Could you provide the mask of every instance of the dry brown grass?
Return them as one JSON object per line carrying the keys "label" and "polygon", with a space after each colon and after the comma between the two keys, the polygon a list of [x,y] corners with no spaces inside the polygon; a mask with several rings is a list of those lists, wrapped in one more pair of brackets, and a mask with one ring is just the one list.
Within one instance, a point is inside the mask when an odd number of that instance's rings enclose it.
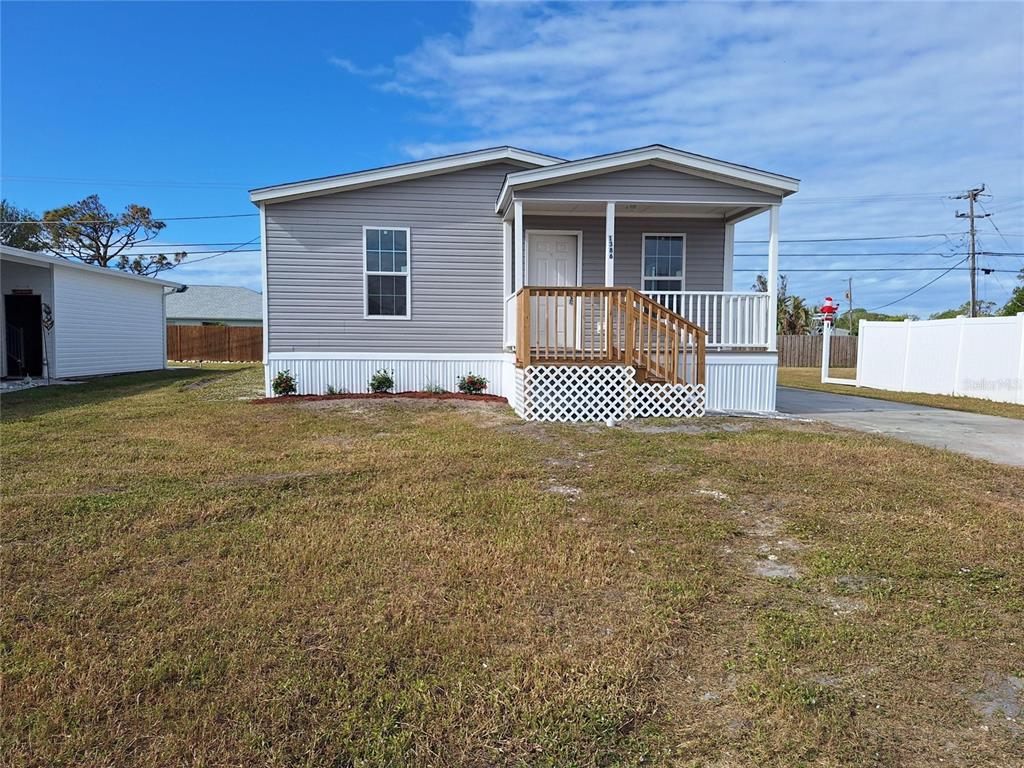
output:
{"label": "dry brown grass", "polygon": [[1015,765],[1024,739],[1020,718],[1009,721],[1024,660],[1024,472],[866,435],[830,433],[778,422],[707,419],[696,432],[524,424],[499,405],[355,400],[259,407],[237,400],[258,388],[259,370],[226,368],[124,377],[4,397],[0,761],[13,766],[492,765],[874,766]]}
{"label": "dry brown grass", "polygon": [[[1011,403],[1005,403],[978,398],[892,391],[846,385],[824,384],[820,382],[820,368],[787,368],[779,367],[778,372],[778,381],[779,385],[900,402],[946,409],[1019,419],[1024,419],[1024,406]],[[830,370],[830,376],[835,378],[854,379],[856,375],[856,368],[835,368]]]}

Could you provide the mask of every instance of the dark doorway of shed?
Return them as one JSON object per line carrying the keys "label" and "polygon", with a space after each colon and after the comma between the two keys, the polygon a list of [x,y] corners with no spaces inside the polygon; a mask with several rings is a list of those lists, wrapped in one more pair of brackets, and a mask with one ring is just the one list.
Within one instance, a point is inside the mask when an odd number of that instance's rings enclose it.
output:
{"label": "dark doorway of shed", "polygon": [[9,294],[4,297],[4,306],[7,373],[8,377],[42,376],[43,368],[42,304],[40,295],[23,295]]}

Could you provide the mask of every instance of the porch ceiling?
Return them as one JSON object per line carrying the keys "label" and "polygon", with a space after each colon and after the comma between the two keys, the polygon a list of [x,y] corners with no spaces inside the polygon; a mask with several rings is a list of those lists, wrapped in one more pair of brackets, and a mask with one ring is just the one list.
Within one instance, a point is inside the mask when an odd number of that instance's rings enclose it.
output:
{"label": "porch ceiling", "polygon": [[[674,217],[697,218],[734,219],[762,212],[766,207],[756,208],[723,204],[698,204],[637,202],[626,202],[618,201],[615,207],[615,217]],[[571,215],[593,217],[606,217],[606,201],[540,200],[522,200],[524,215]]]}

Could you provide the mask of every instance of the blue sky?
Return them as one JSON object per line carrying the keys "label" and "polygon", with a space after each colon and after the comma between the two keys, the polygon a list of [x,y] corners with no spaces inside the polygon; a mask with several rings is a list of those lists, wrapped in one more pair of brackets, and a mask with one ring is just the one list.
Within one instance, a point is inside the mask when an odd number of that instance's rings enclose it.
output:
{"label": "blue sky", "polygon": [[[944,233],[946,237],[835,243],[783,243],[782,267],[794,291],[814,300],[844,292],[847,274],[854,278],[856,305],[874,308],[895,301],[941,272],[822,272],[818,269],[949,267],[965,249],[954,193],[985,182],[994,196],[983,200],[1002,236],[987,221],[979,223],[984,250],[1024,253],[1024,5],[1018,3],[610,4],[75,3],[2,3],[1,169],[3,197],[38,212],[97,192],[112,209],[138,201],[162,218],[253,213],[247,188],[506,143],[571,158],[657,142],[802,178],[802,191],[782,207],[782,240]],[[169,221],[162,240],[190,245],[196,258],[258,237],[258,218]],[[257,252],[220,256],[179,269],[186,281],[260,286]],[[966,272],[955,272],[887,310],[922,314],[960,304],[968,297]],[[1002,303],[1016,280],[1012,272],[982,276],[980,297]],[[763,244],[739,243],[737,270],[764,268]],[[983,256],[981,266],[1017,271],[1024,256]],[[737,240],[764,239],[767,216],[742,224]],[[737,271],[736,289],[745,289],[755,273]]]}

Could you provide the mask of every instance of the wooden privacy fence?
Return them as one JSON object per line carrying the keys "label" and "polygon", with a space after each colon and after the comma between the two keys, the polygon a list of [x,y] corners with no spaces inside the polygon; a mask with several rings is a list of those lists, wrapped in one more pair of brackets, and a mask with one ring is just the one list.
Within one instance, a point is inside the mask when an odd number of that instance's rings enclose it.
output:
{"label": "wooden privacy fence", "polygon": [[167,359],[176,361],[189,360],[224,361],[246,362],[262,361],[262,327],[202,326],[167,325]]}
{"label": "wooden privacy fence", "polygon": [[[822,360],[823,337],[819,336],[797,335],[777,335],[777,341],[780,367],[820,367]],[[830,367],[839,368],[853,368],[857,366],[857,336],[837,336],[833,335],[831,340]]]}

